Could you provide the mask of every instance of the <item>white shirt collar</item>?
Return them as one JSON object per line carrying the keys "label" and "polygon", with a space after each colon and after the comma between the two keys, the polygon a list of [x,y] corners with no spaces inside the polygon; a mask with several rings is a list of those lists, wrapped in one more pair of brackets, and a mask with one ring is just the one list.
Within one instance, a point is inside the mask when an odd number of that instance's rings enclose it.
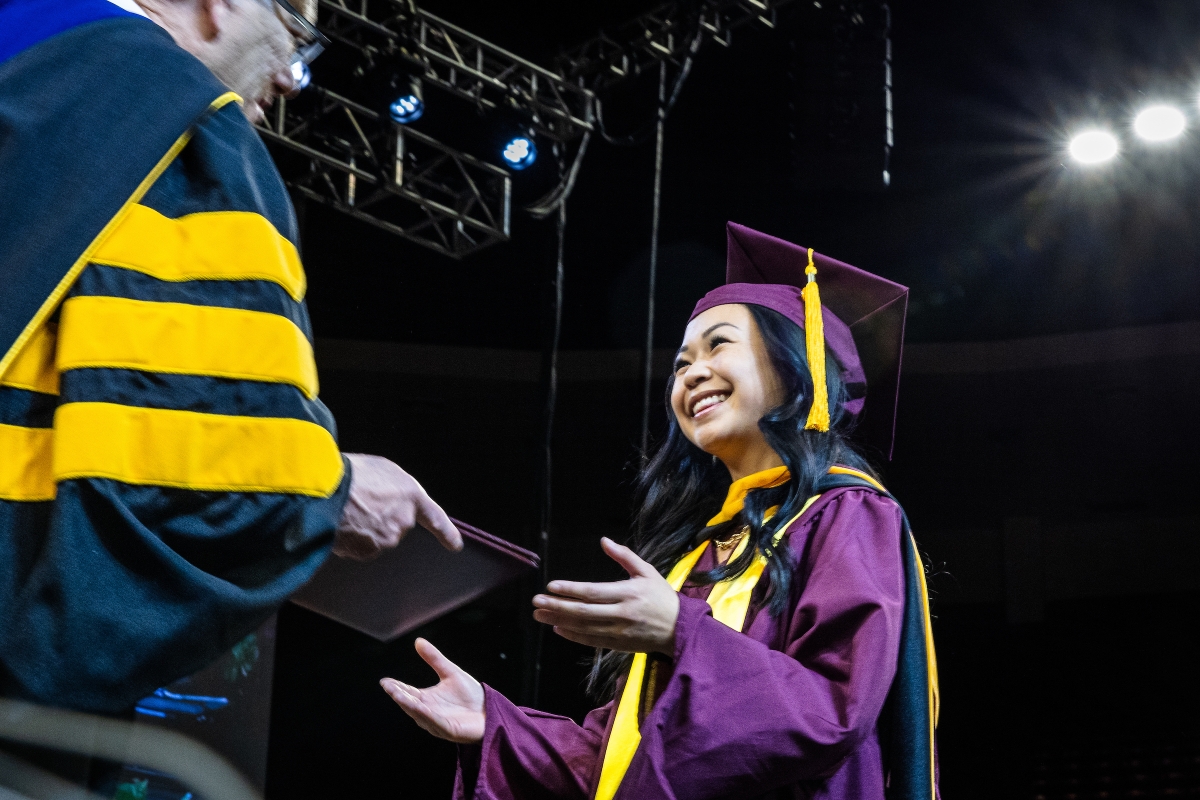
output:
{"label": "white shirt collar", "polygon": [[149,17],[140,6],[133,0],[110,0],[108,1],[128,12],[145,17]]}

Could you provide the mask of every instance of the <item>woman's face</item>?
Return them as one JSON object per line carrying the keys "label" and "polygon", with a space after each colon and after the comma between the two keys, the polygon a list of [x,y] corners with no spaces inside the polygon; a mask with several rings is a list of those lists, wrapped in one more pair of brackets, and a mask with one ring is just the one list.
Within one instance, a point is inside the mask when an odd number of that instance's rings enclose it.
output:
{"label": "woman's face", "polygon": [[735,480],[746,475],[781,463],[758,427],[759,419],[783,402],[782,384],[769,360],[761,334],[746,305],[720,305],[705,311],[689,322],[675,362],[671,404],[680,428],[688,439],[705,452],[714,455],[726,464]]}

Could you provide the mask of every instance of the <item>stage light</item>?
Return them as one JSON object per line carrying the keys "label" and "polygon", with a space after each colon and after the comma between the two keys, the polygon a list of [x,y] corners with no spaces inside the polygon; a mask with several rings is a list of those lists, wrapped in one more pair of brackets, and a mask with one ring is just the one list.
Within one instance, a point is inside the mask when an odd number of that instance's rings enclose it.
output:
{"label": "stage light", "polygon": [[1134,130],[1139,137],[1148,141],[1163,141],[1173,139],[1182,134],[1186,126],[1186,120],[1184,114],[1178,108],[1167,105],[1157,105],[1146,108],[1138,113],[1134,121]]}
{"label": "stage light", "polygon": [[417,120],[423,115],[424,109],[423,101],[414,93],[409,93],[398,98],[390,104],[389,111],[391,118],[399,124],[408,124]]}
{"label": "stage light", "polygon": [[1070,155],[1077,161],[1084,164],[1096,164],[1108,161],[1117,154],[1119,147],[1116,137],[1104,130],[1090,130],[1078,134],[1071,139],[1069,146]]}
{"label": "stage light", "polygon": [[291,65],[291,71],[295,86],[296,91],[305,89],[311,83],[311,72],[307,63],[296,59]]}
{"label": "stage light", "polygon": [[522,170],[533,164],[537,157],[537,148],[531,136],[515,136],[505,144],[501,153],[502,157],[509,167],[515,170]]}

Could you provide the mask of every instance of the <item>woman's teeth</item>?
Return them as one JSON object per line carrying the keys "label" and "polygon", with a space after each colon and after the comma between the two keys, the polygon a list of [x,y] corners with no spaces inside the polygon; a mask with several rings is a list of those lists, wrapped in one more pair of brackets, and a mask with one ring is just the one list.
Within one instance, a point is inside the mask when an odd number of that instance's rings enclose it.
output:
{"label": "woman's teeth", "polygon": [[723,394],[706,396],[694,404],[691,415],[695,416],[705,409],[725,401],[729,395]]}

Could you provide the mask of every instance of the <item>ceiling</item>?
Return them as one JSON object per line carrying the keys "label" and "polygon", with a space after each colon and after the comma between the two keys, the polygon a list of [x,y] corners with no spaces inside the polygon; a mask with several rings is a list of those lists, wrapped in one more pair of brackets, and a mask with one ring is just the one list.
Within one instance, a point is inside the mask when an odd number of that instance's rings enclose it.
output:
{"label": "ceiling", "polygon": [[[1092,119],[1125,127],[1131,109],[1153,97],[1178,99],[1196,110],[1200,5],[1187,2],[980,0],[974,3],[898,0],[891,4],[894,76],[895,142],[887,190],[813,179],[816,154],[794,144],[794,133],[825,124],[805,89],[803,70],[812,66],[811,0],[800,0],[771,29],[755,25],[737,31],[732,47],[704,46],[667,122],[664,155],[657,344],[670,347],[697,296],[723,279],[724,221],[737,220],[911,285],[909,339],[919,341],[981,340],[1194,319],[1200,303],[1197,257],[1200,252],[1200,138],[1193,134],[1163,148],[1130,145],[1115,166],[1087,172],[1066,161],[1062,145],[1073,128]],[[535,348],[543,338],[547,282],[555,251],[554,221],[536,222],[518,209],[550,188],[556,177],[552,158],[544,156],[534,168],[514,176],[513,240],[456,262],[312,203],[301,209],[314,326],[318,336],[499,347]],[[653,177],[653,143],[624,148],[593,140],[568,207],[563,345],[582,348],[629,347],[643,339]],[[428,0],[422,7],[537,63],[551,66],[555,53],[648,8],[644,2],[561,4],[530,0],[497,4]],[[429,91],[425,116],[415,127],[485,156],[499,121],[479,114],[460,100]],[[604,104],[610,132],[643,128],[653,115],[654,79],[650,76],[621,86]]]}

